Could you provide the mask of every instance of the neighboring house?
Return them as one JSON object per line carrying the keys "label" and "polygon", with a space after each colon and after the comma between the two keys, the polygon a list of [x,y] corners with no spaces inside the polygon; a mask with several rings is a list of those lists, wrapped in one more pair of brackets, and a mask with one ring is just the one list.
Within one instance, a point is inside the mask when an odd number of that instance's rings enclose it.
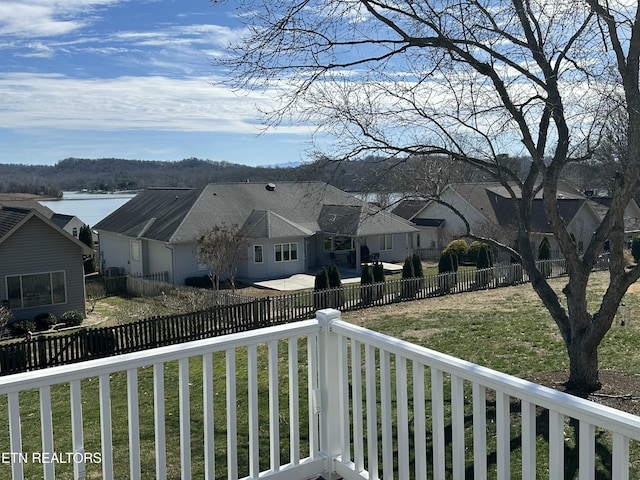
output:
{"label": "neighboring house", "polygon": [[246,258],[238,268],[237,277],[255,280],[277,278],[305,272],[333,261],[357,266],[367,252],[379,254],[381,260],[389,262],[402,261],[410,252],[410,237],[416,230],[408,221],[372,206],[366,202],[322,182],[284,182],[276,184],[236,183],[232,184],[212,184],[196,189],[147,189],[94,226],[99,235],[103,271],[144,275],[167,271],[172,284],[183,284],[187,277],[206,275],[207,271],[198,261],[195,240],[198,234],[217,224],[236,225],[244,228],[250,240]]}
{"label": "neighboring house", "polygon": [[84,224],[77,216],[55,213],[54,211],[35,200],[30,199],[20,200],[4,200],[0,198],[0,206],[34,209],[44,216],[49,219],[55,224],[73,236],[78,238],[80,229]]}
{"label": "neighboring house", "polygon": [[93,253],[86,245],[66,232],[35,208],[24,208],[5,206],[0,206],[0,301],[8,301],[15,319],[31,319],[41,313],[52,313],[58,316],[69,310],[78,310],[85,314],[85,292],[83,260]]}
{"label": "neighboring house", "polygon": [[[464,216],[471,226],[472,230],[481,235],[491,236],[505,242],[513,241],[517,220],[514,202],[509,193],[502,185],[496,182],[453,184],[446,187],[441,195],[442,203],[418,199],[402,201],[394,208],[393,212],[413,222],[419,230],[419,241],[414,242],[424,248],[443,248],[452,239],[464,236],[466,229],[464,222],[446,204],[451,205]],[[574,236],[579,245],[587,244],[601,219],[593,204],[582,194],[563,182],[558,185],[558,203],[561,214],[569,230]],[[543,204],[542,191],[533,201],[531,216],[531,226],[532,238],[537,246],[544,236],[549,237],[554,249],[551,226],[547,219]]]}

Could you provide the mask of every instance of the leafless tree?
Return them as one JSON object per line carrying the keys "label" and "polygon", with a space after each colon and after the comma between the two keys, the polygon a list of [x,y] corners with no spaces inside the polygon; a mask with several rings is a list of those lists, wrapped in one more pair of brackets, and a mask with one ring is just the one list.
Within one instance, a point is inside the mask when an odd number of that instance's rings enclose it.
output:
{"label": "leafless tree", "polygon": [[[266,120],[274,125],[291,119],[320,126],[318,132],[335,134],[334,150],[326,154],[335,159],[357,158],[364,155],[378,155],[400,160],[413,157],[454,159],[502,183],[517,204],[518,220],[517,250],[534,288],[555,321],[564,339],[570,362],[569,387],[590,391],[599,389],[598,346],[612,324],[618,306],[629,285],[640,277],[640,267],[625,270],[623,211],[635,194],[640,170],[640,91],[638,84],[640,57],[640,27],[637,4],[599,0],[510,1],[428,0],[417,2],[405,0],[240,0],[235,3],[246,24],[245,33],[222,63],[234,73],[234,87],[280,93],[281,102]],[[567,166],[589,161],[601,141],[610,110],[610,95],[621,94],[627,118],[626,169],[614,175],[611,207],[582,253],[578,251],[562,218],[556,201],[558,180]],[[532,200],[542,190],[545,208],[556,239],[568,263],[568,284],[558,296],[535,265],[536,255],[530,243],[530,217]],[[587,306],[586,291],[589,276],[607,240],[611,245],[610,285],[597,308]],[[504,156],[531,158],[526,172],[515,172]]]}
{"label": "leafless tree", "polygon": [[198,256],[201,263],[207,267],[215,290],[219,290],[219,282],[221,276],[226,277],[229,281],[233,290],[236,288],[235,281],[236,271],[240,261],[246,258],[248,243],[248,239],[244,230],[237,225],[228,225],[223,223],[212,227],[198,235],[196,239]]}

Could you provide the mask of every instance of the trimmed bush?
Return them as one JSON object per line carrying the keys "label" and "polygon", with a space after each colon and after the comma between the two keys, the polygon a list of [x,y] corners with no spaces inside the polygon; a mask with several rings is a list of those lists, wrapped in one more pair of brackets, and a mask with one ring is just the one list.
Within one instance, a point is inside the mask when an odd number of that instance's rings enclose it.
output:
{"label": "trimmed bush", "polygon": [[373,264],[372,271],[373,269],[373,274],[374,282],[377,283],[385,282],[386,281],[383,264],[381,262],[377,261]]}
{"label": "trimmed bush", "polygon": [[28,332],[32,332],[36,330],[36,324],[33,320],[29,319],[21,319],[8,324],[8,326],[13,335],[24,335]]}
{"label": "trimmed bush", "polygon": [[488,246],[484,244],[479,247],[478,253],[476,267],[477,265],[476,280],[476,288],[483,288],[487,286],[492,278],[492,271],[488,269],[492,266],[492,262],[491,257]]}
{"label": "trimmed bush", "polygon": [[477,265],[478,259],[478,255],[481,249],[485,247],[489,249],[489,253],[492,254],[489,246],[487,243],[476,240],[471,243],[468,248],[466,258],[465,256],[465,261],[472,264]]}
{"label": "trimmed bush", "polygon": [[330,304],[328,292],[325,291],[329,288],[329,277],[328,272],[326,267],[324,267],[317,272],[315,277],[314,284],[314,309],[317,310],[321,309],[330,308]]}
{"label": "trimmed bush", "polygon": [[329,285],[330,288],[337,288],[341,287],[341,278],[338,266],[332,263],[327,270]]}
{"label": "trimmed bush", "polygon": [[379,261],[375,261],[372,267],[373,277],[374,283],[376,283],[375,290],[375,299],[379,299],[384,297],[385,293],[385,285],[386,281],[384,269],[383,264]]}
{"label": "trimmed bush", "polygon": [[372,285],[374,282],[373,273],[373,269],[371,265],[365,264],[362,268],[361,277],[361,281],[360,294],[362,303],[366,305],[372,303],[374,295],[374,288],[376,288]]}
{"label": "trimmed bush", "polygon": [[324,267],[317,272],[315,277],[314,284],[314,291],[326,290],[329,286],[329,278],[327,269]]}
{"label": "trimmed bush", "polygon": [[207,289],[213,289],[213,284],[210,277],[207,275],[203,275],[205,276],[189,277],[185,278],[185,286]]}
{"label": "trimmed bush", "polygon": [[41,331],[47,330],[57,323],[57,319],[55,315],[51,313],[42,313],[37,315],[34,319],[36,330]]}
{"label": "trimmed bush", "polygon": [[551,259],[551,248],[550,243],[547,237],[544,237],[539,246],[538,251],[538,260],[545,261],[542,265],[542,272],[545,277],[549,277],[551,274],[551,265],[547,261]]}
{"label": "trimmed bush", "polygon": [[447,245],[443,251],[443,253],[446,252],[450,253],[456,256],[458,263],[464,261],[467,255],[468,249],[469,248],[466,242],[462,239],[454,240]]}
{"label": "trimmed bush", "polygon": [[402,275],[401,292],[402,298],[406,299],[410,299],[414,298],[417,292],[418,288],[418,282],[415,275],[414,266],[412,256],[407,256],[403,264]]}
{"label": "trimmed bush", "polygon": [[454,265],[456,257],[449,251],[444,250],[440,257],[438,266],[439,278],[439,286],[441,293],[449,293],[456,281],[455,274],[458,265]]}
{"label": "trimmed bush", "polygon": [[411,257],[411,259],[413,267],[414,277],[417,278],[423,278],[424,274],[422,266],[422,262],[419,255],[415,252]]}
{"label": "trimmed bush", "polygon": [[74,310],[70,310],[62,314],[60,318],[60,322],[65,324],[69,326],[77,326],[81,325],[84,319],[83,315],[80,311]]}

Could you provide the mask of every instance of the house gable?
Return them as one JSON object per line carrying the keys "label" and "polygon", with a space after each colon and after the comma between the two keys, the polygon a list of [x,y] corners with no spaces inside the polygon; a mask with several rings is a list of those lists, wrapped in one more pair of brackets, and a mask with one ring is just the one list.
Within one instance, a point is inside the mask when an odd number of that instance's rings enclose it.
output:
{"label": "house gable", "polygon": [[[20,318],[33,318],[37,313],[49,312],[58,316],[69,310],[85,311],[83,255],[92,253],[88,247],[57,226],[34,210],[3,207],[0,212],[0,300],[10,300],[16,297],[16,287],[20,306],[10,305],[15,315]],[[50,281],[56,280],[57,290],[50,303],[42,303],[23,296],[29,294],[24,283],[29,278],[34,276]]]}

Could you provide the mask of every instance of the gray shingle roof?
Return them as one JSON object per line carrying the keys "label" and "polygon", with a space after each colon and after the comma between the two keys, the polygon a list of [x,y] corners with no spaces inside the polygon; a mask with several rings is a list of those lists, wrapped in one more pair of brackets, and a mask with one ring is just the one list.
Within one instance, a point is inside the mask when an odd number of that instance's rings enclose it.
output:
{"label": "gray shingle roof", "polygon": [[319,221],[326,221],[322,214],[326,205],[359,207],[360,215],[350,214],[349,219],[356,222],[358,235],[381,233],[395,233],[415,231],[410,223],[396,216],[376,210],[378,214],[374,215],[367,203],[334,187],[321,182],[283,182],[275,184],[275,189],[267,189],[265,184],[250,183],[210,184],[202,188],[189,190],[169,189],[150,189],[141,193],[96,225],[94,229],[174,243],[190,243],[199,233],[215,224],[245,225],[253,230],[256,238],[260,235],[281,237],[307,235],[323,230]]}
{"label": "gray shingle roof", "polygon": [[0,239],[1,239],[10,232],[27,217],[31,214],[31,210],[29,209],[10,207],[4,206],[0,206]]}

